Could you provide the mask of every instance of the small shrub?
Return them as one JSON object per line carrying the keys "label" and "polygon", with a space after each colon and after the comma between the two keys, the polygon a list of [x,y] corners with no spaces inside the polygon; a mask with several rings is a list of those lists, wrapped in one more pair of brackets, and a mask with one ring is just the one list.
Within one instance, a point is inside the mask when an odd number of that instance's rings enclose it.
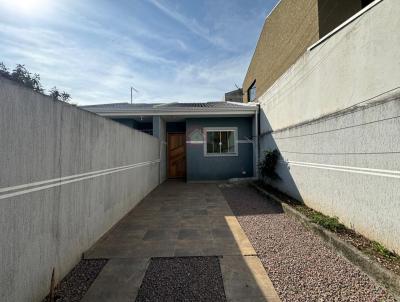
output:
{"label": "small shrub", "polygon": [[275,150],[269,150],[265,151],[263,160],[260,161],[258,165],[260,173],[263,178],[268,177],[274,179],[278,178],[278,176],[275,171],[276,170],[276,166],[278,162],[280,154],[278,150],[274,149]]}
{"label": "small shrub", "polygon": [[311,221],[333,232],[337,232],[341,231],[345,229],[344,225],[340,223],[337,217],[330,217],[318,212],[314,212],[311,216]]}

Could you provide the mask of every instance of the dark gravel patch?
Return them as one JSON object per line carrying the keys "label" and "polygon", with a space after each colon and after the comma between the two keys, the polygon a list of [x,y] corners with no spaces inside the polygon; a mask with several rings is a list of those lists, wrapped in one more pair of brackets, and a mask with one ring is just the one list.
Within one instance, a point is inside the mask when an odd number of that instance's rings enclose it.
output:
{"label": "dark gravel patch", "polygon": [[176,257],[172,258],[152,258],[149,265],[135,302],[150,301],[160,301],[164,302],[173,301],[213,301],[217,302],[226,300],[218,257]]}
{"label": "dark gravel patch", "polygon": [[221,187],[222,192],[257,253],[276,289],[282,301],[396,301],[386,290],[378,286],[365,274],[333,250],[327,247],[320,238],[307,229],[298,221],[284,214],[279,204],[267,199],[259,194],[253,189],[246,186]]}
{"label": "dark gravel patch", "polygon": [[[55,292],[55,301],[60,302],[73,302],[80,301],[88,290],[91,285],[107,262],[107,260],[103,259],[83,259],[70,271],[58,285]],[[42,302],[49,302],[51,298],[47,297]]]}

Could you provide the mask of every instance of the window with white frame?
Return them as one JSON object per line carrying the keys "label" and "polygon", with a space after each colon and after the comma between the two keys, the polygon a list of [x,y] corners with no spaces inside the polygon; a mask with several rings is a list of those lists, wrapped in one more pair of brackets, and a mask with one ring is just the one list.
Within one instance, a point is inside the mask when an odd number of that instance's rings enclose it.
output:
{"label": "window with white frame", "polygon": [[204,151],[206,156],[212,156],[237,155],[237,128],[205,128],[205,138]]}

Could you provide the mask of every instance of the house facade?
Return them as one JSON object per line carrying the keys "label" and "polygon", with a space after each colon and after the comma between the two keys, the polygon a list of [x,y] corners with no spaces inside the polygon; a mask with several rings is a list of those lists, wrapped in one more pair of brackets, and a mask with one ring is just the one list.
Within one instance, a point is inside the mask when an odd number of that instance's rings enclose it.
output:
{"label": "house facade", "polygon": [[400,4],[399,0],[281,0],[266,20],[243,83],[243,102],[239,104],[241,89],[229,92],[224,96],[228,102],[201,104],[168,104],[112,105],[90,106],[86,109],[151,133],[165,143],[165,148],[160,150],[165,169],[160,173],[160,177],[185,177],[189,181],[219,180],[240,177],[256,176],[258,156],[262,157],[265,150],[278,150],[281,156],[276,168],[277,179],[267,180],[270,185],[322,213],[339,219],[341,223],[399,253],[399,187],[398,183],[399,165],[399,103],[400,53],[397,47],[400,43],[399,26]]}
{"label": "house facade", "polygon": [[160,179],[173,178],[181,178],[191,182],[226,180],[233,178],[247,178],[257,176],[257,131],[258,107],[254,104],[245,104],[229,102],[210,102],[208,103],[180,103],[158,104],[130,104],[126,103],[85,106],[81,108],[114,120],[127,126],[150,134],[160,139],[163,144],[160,150],[160,157],[163,167],[160,172]]}

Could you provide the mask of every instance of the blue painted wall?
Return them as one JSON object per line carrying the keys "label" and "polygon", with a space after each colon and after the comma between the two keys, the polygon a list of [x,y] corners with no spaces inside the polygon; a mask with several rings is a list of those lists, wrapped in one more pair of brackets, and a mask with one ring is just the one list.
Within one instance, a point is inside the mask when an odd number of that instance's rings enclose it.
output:
{"label": "blue painted wall", "polygon": [[[186,143],[187,181],[217,180],[226,180],[232,178],[253,177],[253,145],[250,143],[238,143],[238,156],[204,157],[204,144],[194,144]],[[187,141],[191,140],[191,133],[203,133],[203,128],[210,127],[238,127],[238,140],[245,140],[252,137],[252,118],[234,117],[231,118],[195,118],[187,119],[186,124],[186,131]],[[241,173],[245,170],[246,174]]]}

